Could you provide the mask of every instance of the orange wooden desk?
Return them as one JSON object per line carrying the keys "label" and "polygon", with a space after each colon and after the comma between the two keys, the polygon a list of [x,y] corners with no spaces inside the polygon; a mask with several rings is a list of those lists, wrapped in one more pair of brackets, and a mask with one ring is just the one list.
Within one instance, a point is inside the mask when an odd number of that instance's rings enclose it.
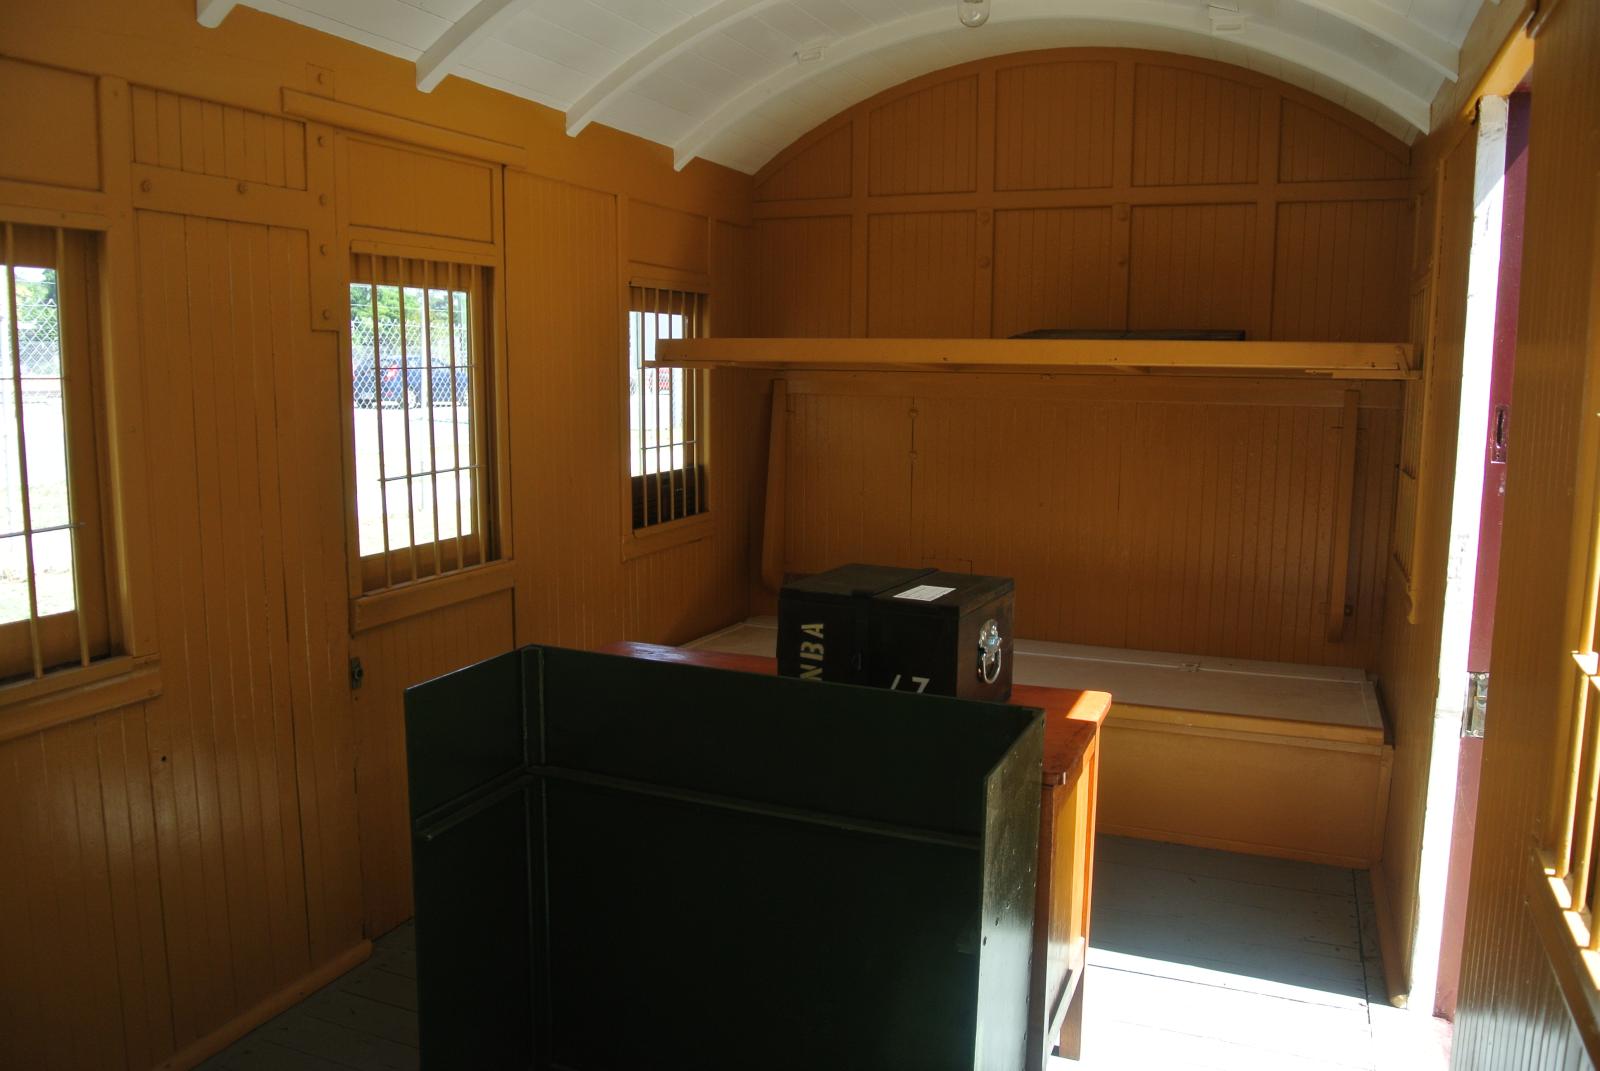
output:
{"label": "orange wooden desk", "polygon": [[[1012,704],[1043,709],[1046,718],[1042,778],[1037,892],[1032,969],[1030,1032],[1028,1051],[1030,1071],[1043,1067],[1053,1043],[1059,1042],[1061,1056],[1077,1060],[1081,1045],[1084,971],[1089,934],[1093,852],[1099,759],[1098,734],[1112,702],[1109,693],[1019,685],[1012,687]],[[622,641],[601,648],[606,653],[754,673],[776,674],[775,658],[694,650]]]}

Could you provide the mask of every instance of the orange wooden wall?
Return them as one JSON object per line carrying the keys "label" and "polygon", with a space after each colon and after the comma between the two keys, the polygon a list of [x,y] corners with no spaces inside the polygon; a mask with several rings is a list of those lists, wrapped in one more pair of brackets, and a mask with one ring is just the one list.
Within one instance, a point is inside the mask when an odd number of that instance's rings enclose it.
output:
{"label": "orange wooden wall", "polygon": [[[708,284],[715,330],[745,331],[749,179],[704,163],[675,174],[668,149],[598,127],[569,140],[556,113],[457,80],[421,96],[410,64],[241,8],[216,32],[196,26],[193,5],[155,0],[74,0],[0,8],[0,94],[11,104],[0,117],[0,214],[106,230],[108,378],[139,416],[122,446],[141,439],[149,475],[116,490],[148,515],[126,578],[152,623],[147,653],[159,669],[159,696],[97,712],[82,696],[0,712],[0,1068],[185,1067],[365,952],[365,941],[411,914],[400,697],[406,685],[528,641],[590,645],[614,639],[681,640],[742,617],[748,604],[750,510],[759,476],[760,383],[734,372],[712,377],[712,523],[696,541],[624,554],[622,531],[623,293],[636,262]],[[352,599],[341,425],[348,244],[361,237],[483,258],[500,284],[506,564],[430,587],[428,597]],[[366,683],[352,693],[346,663],[362,658]]]}
{"label": "orange wooden wall", "polygon": [[1510,454],[1491,691],[1453,1062],[1461,1071],[1519,1071],[1532,1068],[1594,1066],[1566,1008],[1531,916],[1533,832],[1542,826],[1572,696],[1570,661],[1582,584],[1568,581],[1570,533],[1587,530],[1596,503],[1590,488],[1574,486],[1581,421],[1595,419],[1583,403],[1600,371],[1600,69],[1600,1],[1564,0],[1553,7],[1535,41],[1522,290],[1514,387],[1515,430]]}
{"label": "orange wooden wall", "polygon": [[[918,78],[848,110],[801,139],[756,176],[754,333],[805,336],[1003,336],[1036,328],[1243,329],[1253,339],[1405,341],[1411,214],[1407,147],[1331,104],[1251,72],[1199,60],[1126,50],[1081,49],[998,57]],[[785,567],[805,572],[857,558],[933,563],[1017,577],[1019,633],[1032,638],[1305,662],[1376,667],[1403,399],[1397,385],[1174,376],[816,375],[791,377]],[[1335,465],[1344,386],[1361,390],[1356,511],[1347,530],[1335,519]],[[1330,590],[1332,547],[1348,537],[1352,572],[1345,592]],[[1325,639],[1331,600],[1350,607],[1343,640]]]}
{"label": "orange wooden wall", "polygon": [[833,118],[783,152],[757,175],[755,223],[762,270],[754,323],[760,334],[999,338],[1034,328],[1241,329],[1260,339],[1392,341],[1406,337],[1406,271],[1410,257],[1408,153],[1404,145],[1323,100],[1248,71],[1190,58],[1125,50],[1082,49],[1003,56],[931,74],[896,87]]}
{"label": "orange wooden wall", "polygon": [[1344,388],[1338,384],[1161,377],[1074,377],[1065,380],[908,374],[870,377],[798,376],[790,378],[785,564],[790,571],[811,572],[852,560],[906,561],[1015,577],[1018,634],[1028,638],[1288,661],[1364,665],[1375,657],[1398,432],[1398,393],[1391,384],[1363,389],[1347,599],[1353,608],[1343,642],[1326,640],[1331,547],[1337,537],[1335,484]]}

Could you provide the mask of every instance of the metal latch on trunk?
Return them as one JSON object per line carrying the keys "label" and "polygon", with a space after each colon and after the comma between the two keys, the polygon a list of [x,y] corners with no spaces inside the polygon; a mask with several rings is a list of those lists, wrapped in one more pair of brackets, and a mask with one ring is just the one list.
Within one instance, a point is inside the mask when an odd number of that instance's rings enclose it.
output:
{"label": "metal latch on trunk", "polygon": [[1468,676],[1468,685],[1464,707],[1461,733],[1462,737],[1483,738],[1485,729],[1489,673],[1485,672],[1470,672]]}

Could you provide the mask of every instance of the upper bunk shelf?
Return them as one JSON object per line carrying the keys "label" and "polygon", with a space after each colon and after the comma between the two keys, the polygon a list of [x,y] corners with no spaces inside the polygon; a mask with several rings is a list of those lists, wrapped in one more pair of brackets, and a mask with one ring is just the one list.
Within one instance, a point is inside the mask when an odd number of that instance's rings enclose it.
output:
{"label": "upper bunk shelf", "polygon": [[1414,379],[1413,347],[1407,343],[1098,339],[730,338],[659,340],[653,367],[741,367],[779,370],[1048,372],[1093,371],[1301,374],[1363,380]]}

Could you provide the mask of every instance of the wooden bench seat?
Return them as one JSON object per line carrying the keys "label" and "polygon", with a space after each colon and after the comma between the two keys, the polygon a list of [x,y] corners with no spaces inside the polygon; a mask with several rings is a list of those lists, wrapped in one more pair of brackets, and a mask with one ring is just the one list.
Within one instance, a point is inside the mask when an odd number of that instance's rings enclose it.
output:
{"label": "wooden bench seat", "polygon": [[[1380,859],[1392,757],[1374,687],[1361,670],[1250,661],[1018,640],[1013,678],[1017,683],[1111,692],[1114,704],[1102,735],[1099,831],[1364,869]],[[693,642],[690,647],[771,656],[775,648],[776,620],[756,617]]]}

